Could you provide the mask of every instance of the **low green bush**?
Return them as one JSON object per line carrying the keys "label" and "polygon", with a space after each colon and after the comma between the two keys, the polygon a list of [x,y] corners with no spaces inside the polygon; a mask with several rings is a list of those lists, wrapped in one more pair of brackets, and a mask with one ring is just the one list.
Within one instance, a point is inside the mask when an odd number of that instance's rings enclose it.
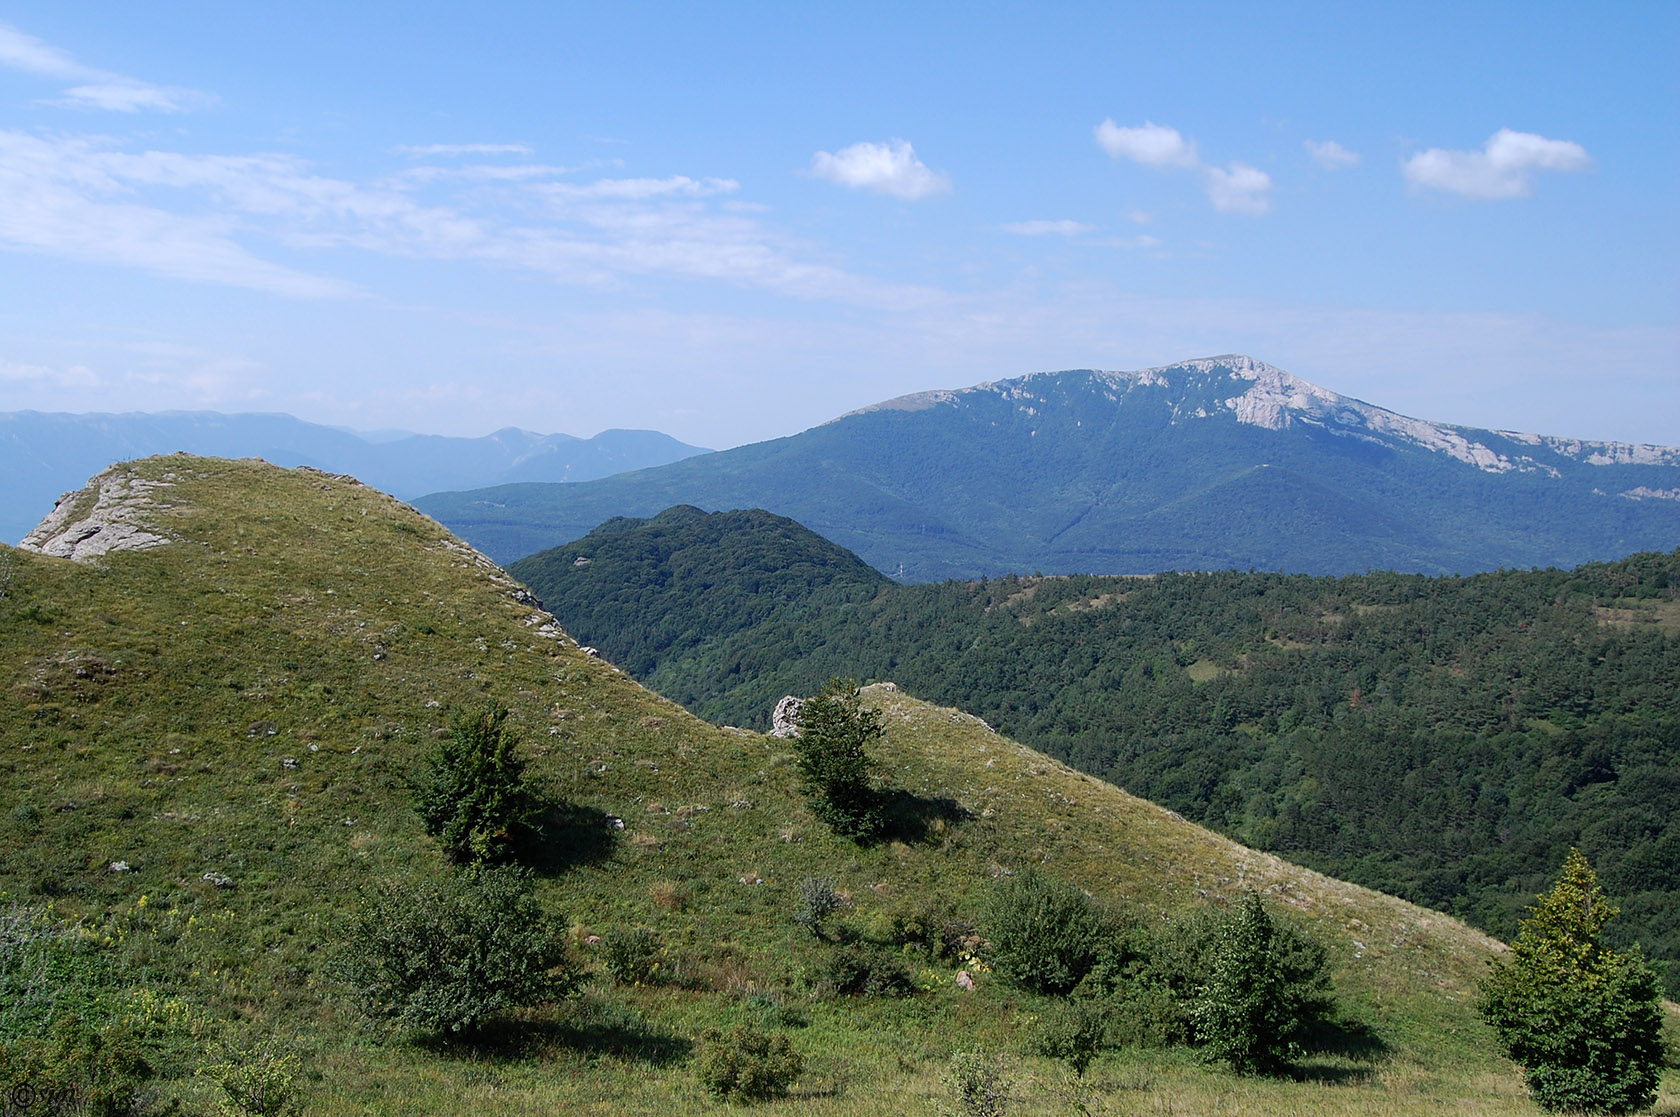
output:
{"label": "low green bush", "polygon": [[1089,973],[1097,958],[1098,946],[1106,935],[1105,919],[1090,898],[1075,886],[1054,879],[1031,867],[996,884],[984,910],[980,928],[987,942],[986,961],[1002,977],[1020,987],[1040,994],[1063,994],[1073,989]]}
{"label": "low green bush", "polygon": [[793,918],[796,923],[807,928],[819,939],[824,935],[823,924],[826,919],[843,905],[843,899],[836,891],[834,881],[829,878],[807,878],[801,881],[799,887],[799,905]]}
{"label": "low green bush", "polygon": [[701,1083],[710,1095],[720,1100],[759,1101],[785,1097],[802,1069],[804,1060],[782,1033],[768,1034],[741,1023],[725,1031],[709,1030],[702,1034],[696,1071]]}
{"label": "low green bush", "polygon": [[102,1117],[131,1117],[178,1112],[178,1104],[159,1105],[151,1085],[156,1073],[132,1031],[120,1022],[95,1028],[76,1015],[66,1015],[55,1021],[44,1038],[19,1038],[0,1044],[0,1102],[6,1103],[5,1113],[22,1115],[73,1113]]}
{"label": "low green bush", "polygon": [[888,948],[875,944],[856,942],[835,947],[813,970],[813,984],[818,991],[834,995],[874,997],[898,997],[914,995],[915,986],[901,958]]}
{"label": "low green bush", "polygon": [[1000,1057],[975,1050],[960,1052],[952,1056],[943,1080],[950,1104],[940,1105],[943,1117],[1001,1117],[1007,1110],[1014,1082]]}
{"label": "low green bush", "polygon": [[455,1033],[472,1031],[491,1015],[561,997],[576,985],[578,974],[568,952],[562,921],[545,913],[530,893],[528,875],[513,868],[482,868],[411,888],[387,887],[365,897],[343,946],[337,970],[362,1012],[408,1029]]}
{"label": "low green bush", "polygon": [[1026,1046],[1028,1053],[1054,1059],[1065,1063],[1081,1078],[1103,1045],[1107,1030],[1106,1014],[1100,1005],[1085,1001],[1057,1003],[1040,1016],[1029,1034]]}
{"label": "low green bush", "polygon": [[649,928],[636,928],[631,930],[610,933],[603,938],[601,954],[603,965],[615,982],[624,985],[650,985],[659,983],[667,967],[662,944],[657,934]]}
{"label": "low green bush", "polygon": [[261,1045],[251,1049],[216,1050],[198,1072],[217,1086],[221,1092],[217,1100],[218,1112],[223,1117],[291,1117],[302,1112],[303,1106],[298,1082],[301,1060],[295,1053],[284,1052],[272,1045]]}

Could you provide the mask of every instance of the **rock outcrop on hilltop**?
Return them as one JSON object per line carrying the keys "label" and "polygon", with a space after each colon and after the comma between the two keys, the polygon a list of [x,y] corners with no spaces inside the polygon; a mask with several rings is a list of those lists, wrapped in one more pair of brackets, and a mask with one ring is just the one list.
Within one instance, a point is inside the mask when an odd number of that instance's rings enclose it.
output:
{"label": "rock outcrop on hilltop", "polygon": [[140,478],[129,466],[115,465],[92,478],[85,487],[62,495],[42,522],[19,542],[20,549],[83,562],[113,551],[142,550],[167,544],[172,538],[160,533],[148,523],[148,513],[161,506],[155,495],[171,487],[174,474],[165,474],[163,481]]}

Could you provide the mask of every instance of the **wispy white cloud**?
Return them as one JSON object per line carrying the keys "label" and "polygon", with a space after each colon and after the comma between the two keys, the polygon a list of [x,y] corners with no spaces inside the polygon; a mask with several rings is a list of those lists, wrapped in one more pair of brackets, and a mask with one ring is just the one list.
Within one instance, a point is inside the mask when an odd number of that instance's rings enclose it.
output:
{"label": "wispy white cloud", "polygon": [[[1109,117],[1094,128],[1094,135],[1099,145],[1113,158],[1124,159],[1160,170],[1193,170],[1202,173],[1206,192],[1216,211],[1255,215],[1264,214],[1270,209],[1270,175],[1244,163],[1235,160],[1223,168],[1202,163],[1196,143],[1173,128],[1148,122],[1139,127],[1120,127]],[[1144,224],[1149,216],[1133,211],[1132,219]]]}
{"label": "wispy white cloud", "polygon": [[1094,226],[1070,220],[1032,220],[1005,224],[1000,226],[1003,231],[1018,235],[1029,236],[1058,235],[1065,236],[1074,236],[1094,231]]}
{"label": "wispy white cloud", "polygon": [[939,297],[932,291],[872,280],[805,258],[810,252],[744,212],[730,212],[722,199],[740,188],[733,179],[611,178],[580,184],[513,178],[443,195],[445,204],[425,204],[401,175],[365,184],[320,175],[296,157],[275,154],[209,155],[151,150],[131,153],[102,138],[44,137],[0,130],[0,246],[299,297],[345,297],[364,293],[348,282],[263,259],[264,247],[315,253],[323,268],[332,265],[328,252],[357,251],[402,258],[471,262],[537,272],[564,283],[613,286],[635,276],[729,281],[793,296],[902,307]]}
{"label": "wispy white cloud", "polygon": [[534,154],[534,150],[530,145],[521,143],[484,143],[444,144],[440,143],[424,145],[400,145],[395,148],[397,152],[418,158],[446,157],[468,155],[517,155],[528,156]]}
{"label": "wispy white cloud", "polygon": [[592,183],[579,185],[567,184],[554,184],[544,188],[544,192],[555,197],[580,200],[589,199],[629,199],[638,200],[673,196],[702,197],[735,192],[740,184],[732,179],[711,178],[699,180],[679,175],[660,179],[648,178],[605,179]]}
{"label": "wispy white cloud", "polygon": [[38,364],[15,362],[0,356],[0,382],[37,388],[46,388],[79,390],[94,387],[99,383],[99,379],[87,366],[78,364],[60,368]]}
{"label": "wispy white cloud", "polygon": [[1113,158],[1124,158],[1148,166],[1159,168],[1195,168],[1201,164],[1195,143],[1188,141],[1175,129],[1147,122],[1140,127],[1120,127],[1110,117],[1095,127],[1094,133],[1099,145]]}
{"label": "wispy white cloud", "polygon": [[1500,129],[1477,152],[1432,148],[1413,156],[1403,164],[1403,174],[1414,188],[1433,189],[1477,199],[1498,200],[1525,197],[1532,193],[1532,176],[1539,171],[1576,172],[1591,167],[1592,159],[1581,145],[1568,141],[1549,139],[1536,134]]}
{"label": "wispy white cloud", "polygon": [[144,111],[181,112],[206,106],[216,100],[211,95],[190,89],[158,86],[127,80],[115,80],[67,88],[62,96],[50,103],[70,108],[134,113]]}
{"label": "wispy white cloud", "polygon": [[179,112],[211,103],[215,99],[202,91],[157,85],[81,64],[67,53],[6,24],[0,24],[0,66],[55,79],[79,82],[50,103],[72,108],[133,113],[143,111]]}
{"label": "wispy white cloud", "polygon": [[1270,178],[1266,173],[1244,163],[1234,161],[1225,168],[1209,166],[1204,169],[1209,198],[1218,211],[1257,215],[1266,213],[1270,208],[1270,192],[1272,185]]}
{"label": "wispy white cloud", "polygon": [[49,77],[77,80],[98,76],[97,72],[76,63],[70,55],[6,24],[0,23],[0,66]]}
{"label": "wispy white cloud", "polygon": [[835,153],[820,151],[813,157],[812,172],[818,176],[851,188],[868,190],[910,200],[914,200],[950,192],[951,184],[947,175],[932,171],[915,154],[913,147],[907,140],[895,139],[885,143],[858,142]]}
{"label": "wispy white cloud", "polygon": [[513,164],[467,164],[441,165],[431,164],[403,169],[384,181],[398,188],[406,188],[439,181],[480,182],[514,182],[558,178],[575,173],[577,168],[545,164],[517,163]]}
{"label": "wispy white cloud", "polygon": [[133,200],[132,180],[141,176],[126,174],[122,157],[83,140],[46,141],[18,132],[0,132],[0,245],[90,262],[128,266],[178,278],[216,282],[305,297],[340,296],[354,293],[354,286],[259,259],[234,240],[236,222],[226,215],[183,215]]}
{"label": "wispy white cloud", "polygon": [[1361,156],[1333,140],[1321,141],[1305,140],[1304,145],[1312,159],[1321,167],[1328,170],[1338,170],[1353,167],[1361,161]]}

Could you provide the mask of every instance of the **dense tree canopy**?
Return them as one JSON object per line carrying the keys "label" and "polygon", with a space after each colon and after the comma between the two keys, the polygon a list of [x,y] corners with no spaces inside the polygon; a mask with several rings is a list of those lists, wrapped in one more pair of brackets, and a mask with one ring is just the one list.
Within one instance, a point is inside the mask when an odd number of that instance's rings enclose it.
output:
{"label": "dense tree canopy", "polygon": [[[1439,578],[1378,572],[1341,578],[1238,572],[1122,577],[1011,578],[890,587],[847,563],[845,552],[785,527],[750,538],[699,526],[721,518],[692,513],[689,527],[663,522],[658,541],[625,524],[557,552],[548,581],[525,574],[569,631],[698,714],[718,722],[764,726],[779,695],[812,692],[832,675],[894,680],[914,694],[971,711],[1017,739],[1251,844],[1335,875],[1453,913],[1506,938],[1569,847],[1582,848],[1623,902],[1623,919],[1608,932],[1618,947],[1638,940],[1653,959],[1680,959],[1680,740],[1680,551],[1579,567]],[[766,594],[733,556],[750,553],[757,564],[796,542],[802,588],[784,580]],[[663,581],[647,582],[649,567],[674,572]]]}

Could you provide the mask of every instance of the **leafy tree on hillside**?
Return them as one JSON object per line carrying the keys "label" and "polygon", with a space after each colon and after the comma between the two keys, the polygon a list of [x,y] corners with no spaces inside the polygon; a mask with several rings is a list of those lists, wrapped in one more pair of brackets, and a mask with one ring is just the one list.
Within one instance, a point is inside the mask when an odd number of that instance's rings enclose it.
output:
{"label": "leafy tree on hillside", "polygon": [[1662,1071],[1661,1010],[1656,977],[1637,949],[1618,953],[1603,943],[1602,930],[1618,911],[1601,892],[1593,868],[1578,850],[1572,850],[1554,887],[1538,899],[1513,946],[1509,960],[1498,964],[1482,986],[1481,1010],[1509,1055],[1523,1067],[1535,1102],[1552,1111],[1623,1114],[1650,1107],[1655,1100]]}
{"label": "leafy tree on hillside", "polygon": [[1196,1038],[1209,1060],[1224,1061],[1240,1072],[1274,1072],[1298,1055],[1307,1032],[1328,1016],[1334,1005],[1324,947],[1291,924],[1274,921],[1258,894],[1250,890],[1239,908],[1224,919],[1216,935],[1211,970],[1190,1009]]}
{"label": "leafy tree on hillside", "polygon": [[426,831],[440,843],[450,860],[457,863],[495,862],[512,857],[518,845],[535,829],[541,805],[524,778],[525,761],[516,754],[517,740],[506,724],[509,710],[489,703],[478,712],[455,723],[449,737],[441,742],[426,768],[412,783],[414,802]]}
{"label": "leafy tree on hillside", "polygon": [[853,679],[830,679],[817,695],[806,700],[799,716],[800,733],[793,740],[800,770],[815,813],[837,834],[863,842],[878,836],[884,825],[883,805],[873,782],[874,765],[867,748],[879,740],[885,731],[880,713],[862,707],[858,685]]}

